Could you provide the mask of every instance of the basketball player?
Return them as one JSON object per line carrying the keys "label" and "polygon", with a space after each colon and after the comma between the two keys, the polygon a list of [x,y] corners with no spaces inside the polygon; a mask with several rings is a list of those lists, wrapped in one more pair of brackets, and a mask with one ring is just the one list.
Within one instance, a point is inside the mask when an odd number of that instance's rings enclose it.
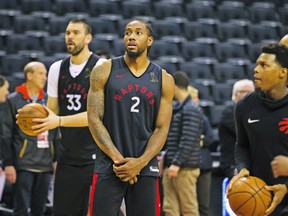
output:
{"label": "basketball player", "polygon": [[[4,161],[6,178],[9,183],[13,185],[13,215],[17,216],[32,215],[44,215],[48,191],[53,171],[53,163],[56,159],[55,148],[60,141],[58,130],[47,131],[37,136],[30,136],[23,133],[16,123],[16,118],[17,110],[21,108],[25,105],[33,102],[35,103],[46,104],[47,96],[44,92],[44,88],[47,78],[47,70],[44,64],[40,62],[29,62],[24,68],[25,82],[15,88],[15,91],[8,96],[3,113],[1,139],[2,154]],[[29,207],[31,210],[29,215]]]}
{"label": "basketball player", "polygon": [[38,120],[43,123],[35,127],[36,131],[46,130],[50,128],[60,127],[62,136],[61,141],[60,157],[58,161],[55,179],[54,194],[54,216],[63,215],[86,215],[88,210],[89,193],[92,180],[96,148],[96,145],[89,131],[87,117],[87,95],[90,84],[89,77],[92,70],[99,58],[89,50],[88,45],[92,39],[92,35],[91,28],[85,20],[80,19],[70,20],[66,29],[65,41],[70,57],[52,64],[49,71],[48,80],[48,100],[47,107],[50,109],[48,118]]}
{"label": "basketball player", "polygon": [[153,42],[152,27],[145,21],[138,18],[126,24],[124,37],[125,55],[101,63],[93,69],[90,80],[91,82],[88,97],[88,117],[89,127],[97,146],[96,159],[90,204],[90,216],[117,216],[123,198],[125,198],[127,216],[160,216],[159,177],[159,170],[156,156],[164,144],[169,128],[172,111],[172,101],[174,93],[174,80],[167,72],[147,58],[147,52]]}
{"label": "basketball player", "polygon": [[285,197],[287,190],[285,185],[288,181],[288,177],[274,178],[270,164],[274,157],[281,154],[288,155],[288,140],[287,129],[288,91],[286,86],[288,71],[288,50],[285,46],[277,44],[271,44],[263,47],[262,52],[256,62],[256,66],[254,70],[254,82],[256,91],[250,94],[236,104],[235,114],[237,133],[237,141],[235,149],[235,157],[238,174],[234,176],[228,186],[228,191],[232,187],[234,182],[241,177],[250,175],[259,177],[266,182],[269,186],[265,187],[274,194],[273,200],[266,212],[267,215],[279,215],[287,203],[287,197]]}

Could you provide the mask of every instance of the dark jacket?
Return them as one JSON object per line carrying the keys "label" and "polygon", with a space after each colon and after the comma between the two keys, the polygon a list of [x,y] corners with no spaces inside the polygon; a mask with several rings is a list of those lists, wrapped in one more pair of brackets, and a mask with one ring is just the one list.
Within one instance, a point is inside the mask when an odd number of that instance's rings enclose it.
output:
{"label": "dark jacket", "polygon": [[[56,160],[56,153],[57,145],[60,141],[59,130],[55,129],[48,132],[50,134],[48,135],[49,147],[47,148],[38,148],[37,143],[37,136],[29,136],[23,133],[20,129],[16,123],[16,118],[17,110],[21,108],[25,105],[32,102],[32,101],[29,97],[25,83],[20,86],[16,87],[16,91],[9,95],[3,111],[3,130],[1,134],[2,144],[2,157],[4,160],[4,165],[8,166],[12,165],[15,166],[16,170],[34,170],[43,172],[52,171],[52,162]],[[45,95],[43,89],[39,95],[37,102],[45,105],[47,96]]]}
{"label": "dark jacket", "polygon": [[190,96],[188,96],[183,103],[179,103],[175,105],[173,109],[173,113],[169,131],[165,147],[167,151],[165,157],[165,167],[168,167],[172,164],[182,167],[199,168],[200,166],[200,139],[202,132],[203,111],[193,102]]}
{"label": "dark jacket", "polygon": [[220,122],[218,127],[219,131],[220,153],[221,151],[220,162],[220,169],[222,173],[226,176],[230,177],[230,178],[234,176],[235,162],[235,156],[234,156],[236,141],[236,131],[234,113],[234,109],[235,105],[233,102],[232,104],[228,104],[223,111]]}
{"label": "dark jacket", "polygon": [[204,115],[203,121],[202,134],[204,136],[203,141],[202,139],[203,144],[201,148],[201,167],[200,165],[201,171],[207,171],[212,170],[212,159],[210,149],[209,149],[211,145],[213,142],[213,137],[212,128],[208,118]]}

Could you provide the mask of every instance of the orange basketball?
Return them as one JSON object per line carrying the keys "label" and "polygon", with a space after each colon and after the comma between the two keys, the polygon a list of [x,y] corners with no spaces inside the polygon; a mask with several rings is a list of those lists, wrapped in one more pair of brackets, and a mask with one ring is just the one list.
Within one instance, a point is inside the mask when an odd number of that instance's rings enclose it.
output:
{"label": "orange basketball", "polygon": [[259,178],[252,176],[247,177],[243,177],[234,182],[233,187],[228,191],[227,196],[230,206],[233,211],[236,215],[264,215],[264,213],[271,204],[272,198],[270,191],[266,190],[264,186],[267,184]]}
{"label": "orange basketball", "polygon": [[23,133],[24,133],[31,136],[36,136],[39,135],[32,132],[34,131],[30,128],[34,125],[36,125],[39,123],[32,122],[32,119],[35,118],[44,118],[48,116],[48,113],[44,106],[38,103],[29,103],[21,108],[21,110],[18,114],[18,125]]}

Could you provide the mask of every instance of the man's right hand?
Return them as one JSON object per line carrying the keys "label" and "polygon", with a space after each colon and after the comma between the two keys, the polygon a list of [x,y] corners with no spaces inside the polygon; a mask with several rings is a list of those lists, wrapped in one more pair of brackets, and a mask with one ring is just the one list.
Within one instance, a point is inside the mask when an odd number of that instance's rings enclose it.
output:
{"label": "man's right hand", "polygon": [[12,184],[16,183],[17,176],[16,175],[16,171],[14,166],[6,166],[5,169],[6,178],[8,182]]}

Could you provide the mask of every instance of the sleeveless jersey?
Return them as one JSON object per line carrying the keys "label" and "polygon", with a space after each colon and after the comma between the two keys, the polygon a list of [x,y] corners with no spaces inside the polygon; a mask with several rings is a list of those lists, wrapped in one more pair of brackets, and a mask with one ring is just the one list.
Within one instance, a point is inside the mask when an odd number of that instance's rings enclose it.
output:
{"label": "sleeveless jersey", "polygon": [[[81,72],[77,77],[73,78],[70,74],[69,70],[70,60],[70,56],[62,62],[60,69],[58,88],[59,115],[62,116],[71,115],[87,111],[87,98],[90,85],[90,74],[97,61],[99,60],[99,57],[93,54],[89,58],[86,64]],[[61,135],[60,160],[67,164],[78,165],[89,164],[94,163],[96,147],[96,145],[88,127],[60,127]]]}
{"label": "sleeveless jersey", "polygon": [[[132,157],[136,158],[141,156],[144,152],[149,139],[153,132],[154,131],[159,109],[162,90],[162,68],[159,66],[151,62],[145,72],[140,77],[136,77],[130,70],[126,64],[123,56],[112,59],[112,66],[110,75],[105,88],[105,108],[103,120],[104,125],[107,129],[111,137],[114,144],[124,157]],[[113,162],[101,149],[97,148],[95,168],[95,173],[113,173],[112,167]],[[141,172],[140,175],[153,176],[159,176],[159,172],[157,159],[155,156]]]}

